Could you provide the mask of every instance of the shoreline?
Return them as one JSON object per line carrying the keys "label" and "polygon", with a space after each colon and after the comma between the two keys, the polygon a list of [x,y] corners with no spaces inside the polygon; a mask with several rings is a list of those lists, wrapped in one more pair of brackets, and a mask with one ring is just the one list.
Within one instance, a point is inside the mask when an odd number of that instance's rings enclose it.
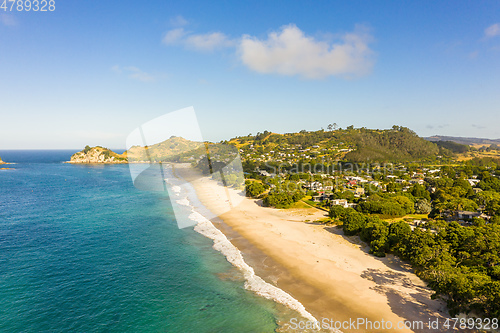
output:
{"label": "shoreline", "polygon": [[[244,281],[244,288],[258,296],[265,298],[283,307],[279,316],[275,318],[277,320],[278,328],[277,332],[284,332],[281,323],[285,322],[285,317],[297,317],[309,321],[317,321],[317,319],[310,314],[300,302],[295,299],[289,294],[275,285],[264,280],[255,271],[253,266],[248,264],[241,251],[229,239],[232,237],[226,232],[221,231],[223,222],[212,214],[204,204],[199,199],[194,186],[190,183],[184,184],[173,182],[169,180],[169,196],[171,201],[183,207],[183,209],[177,209],[176,217],[185,220],[184,215],[191,221],[191,226],[194,226],[194,231],[211,240],[213,244],[212,248],[224,256],[227,261],[240,272]],[[176,170],[172,169],[172,175],[179,180],[186,181],[183,177],[176,174]],[[190,226],[178,221],[180,228]],[[333,330],[337,333],[341,333],[341,331]],[[284,308],[288,309],[283,313]]]}
{"label": "shoreline", "polygon": [[[245,261],[254,269],[256,274],[269,283],[285,291],[303,305],[307,311],[320,321],[325,318],[341,321],[362,318],[372,321],[389,321],[394,325],[402,321],[421,321],[426,324],[429,320],[438,318],[442,323],[448,315],[444,301],[429,299],[433,292],[412,272],[411,267],[392,256],[378,258],[368,254],[368,248],[356,237],[345,237],[341,229],[305,221],[316,220],[326,213],[315,209],[283,210],[259,206],[259,200],[245,198],[229,212],[223,206],[227,205],[224,194],[227,190],[205,177],[195,177],[182,168],[176,168],[177,173],[192,184],[201,203],[219,217],[210,220],[242,254]],[[425,326],[423,330],[395,329],[384,331],[391,332],[428,332]],[[345,333],[361,331],[359,330],[341,329]]]}

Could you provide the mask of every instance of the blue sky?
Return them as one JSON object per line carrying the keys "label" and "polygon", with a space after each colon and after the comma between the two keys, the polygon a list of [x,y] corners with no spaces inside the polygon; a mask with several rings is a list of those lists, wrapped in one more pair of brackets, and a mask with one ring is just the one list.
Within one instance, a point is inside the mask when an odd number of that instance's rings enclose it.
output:
{"label": "blue sky", "polygon": [[398,1],[338,1],[298,2],[288,1],[216,2],[146,1],[56,1],[56,10],[52,12],[0,11],[0,149],[41,148],[81,148],[87,144],[124,149],[127,135],[140,125],[163,114],[194,105],[204,139],[215,141],[265,130],[281,133],[303,130],[316,130],[335,122],[341,127],[391,128],[394,124],[410,127],[422,136],[443,135],[500,138],[500,3],[496,1],[434,1],[409,3]]}

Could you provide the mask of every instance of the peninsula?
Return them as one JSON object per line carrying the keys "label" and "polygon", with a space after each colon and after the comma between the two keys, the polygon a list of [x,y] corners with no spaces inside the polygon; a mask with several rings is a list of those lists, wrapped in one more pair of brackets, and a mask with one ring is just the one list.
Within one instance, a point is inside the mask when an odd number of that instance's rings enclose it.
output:
{"label": "peninsula", "polygon": [[109,149],[99,146],[91,147],[87,145],[83,150],[72,155],[70,161],[67,163],[80,164],[120,164],[127,163],[127,158],[126,152],[122,154],[118,154],[114,152]]}

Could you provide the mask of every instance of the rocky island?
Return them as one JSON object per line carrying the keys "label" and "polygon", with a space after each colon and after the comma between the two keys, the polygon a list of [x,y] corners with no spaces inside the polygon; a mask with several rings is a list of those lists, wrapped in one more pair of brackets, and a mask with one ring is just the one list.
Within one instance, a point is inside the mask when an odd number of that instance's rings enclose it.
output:
{"label": "rocky island", "polygon": [[109,149],[99,146],[91,147],[87,145],[83,150],[72,155],[70,161],[67,163],[82,164],[119,164],[128,163],[127,158],[126,152],[122,154],[118,154],[114,152]]}
{"label": "rocky island", "polygon": [[[11,164],[10,163],[4,162],[1,158],[0,156],[0,166],[7,164]],[[6,170],[11,169],[13,168],[9,168],[1,167],[0,170]]]}

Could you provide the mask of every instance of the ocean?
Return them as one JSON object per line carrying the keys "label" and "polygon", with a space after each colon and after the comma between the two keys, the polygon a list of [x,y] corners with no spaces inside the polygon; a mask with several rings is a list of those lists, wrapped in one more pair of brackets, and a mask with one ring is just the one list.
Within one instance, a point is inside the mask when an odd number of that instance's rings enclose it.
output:
{"label": "ocean", "polygon": [[127,165],[76,165],[64,164],[74,151],[7,151],[0,151],[2,160],[16,164],[2,166],[15,169],[0,171],[0,332],[269,332],[275,332],[286,310],[284,306],[260,296],[245,288],[246,280],[241,271],[229,263],[224,256],[213,248],[213,241],[190,228],[178,229],[167,193],[140,191],[133,186]]}

